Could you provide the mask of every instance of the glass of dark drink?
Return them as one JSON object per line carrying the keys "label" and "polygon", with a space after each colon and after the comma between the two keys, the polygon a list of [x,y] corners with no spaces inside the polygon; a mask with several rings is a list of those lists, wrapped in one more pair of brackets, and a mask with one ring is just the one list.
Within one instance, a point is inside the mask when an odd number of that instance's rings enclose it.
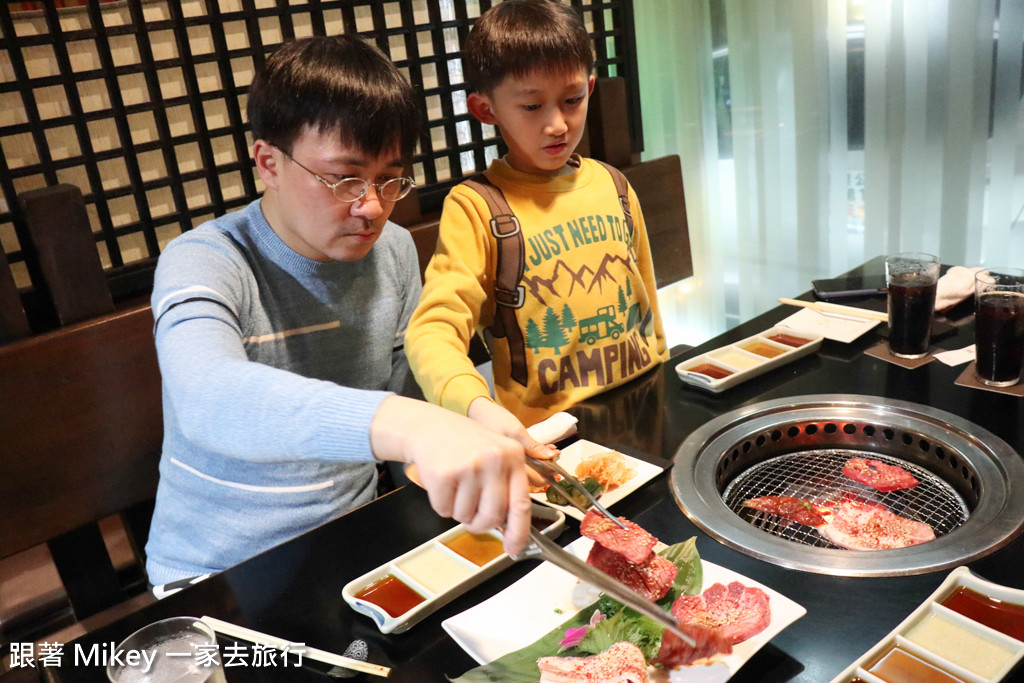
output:
{"label": "glass of dark drink", "polygon": [[1024,351],[1024,270],[1009,268],[993,268],[975,275],[976,309],[975,327],[976,371],[979,379],[986,385],[999,387],[1012,386],[1020,381]]}
{"label": "glass of dark drink", "polygon": [[937,256],[921,253],[902,253],[888,256],[885,262],[888,293],[889,349],[891,354],[898,357],[911,359],[923,357],[928,353],[940,263]]}

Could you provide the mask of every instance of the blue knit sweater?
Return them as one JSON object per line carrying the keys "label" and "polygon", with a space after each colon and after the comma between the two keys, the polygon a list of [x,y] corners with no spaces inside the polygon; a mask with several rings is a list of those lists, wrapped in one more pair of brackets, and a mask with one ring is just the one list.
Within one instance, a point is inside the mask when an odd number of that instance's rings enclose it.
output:
{"label": "blue knit sweater", "polygon": [[146,549],[149,581],[161,584],[226,568],[373,499],[377,475],[369,441],[369,425],[380,403],[392,392],[419,396],[403,351],[404,329],[421,292],[415,247],[408,231],[389,223],[368,256],[357,262],[317,262],[296,254],[280,240],[263,217],[259,199],[244,209],[206,223],[170,242],[159,259],[152,298],[157,348],[163,383],[164,439],[155,512]]}

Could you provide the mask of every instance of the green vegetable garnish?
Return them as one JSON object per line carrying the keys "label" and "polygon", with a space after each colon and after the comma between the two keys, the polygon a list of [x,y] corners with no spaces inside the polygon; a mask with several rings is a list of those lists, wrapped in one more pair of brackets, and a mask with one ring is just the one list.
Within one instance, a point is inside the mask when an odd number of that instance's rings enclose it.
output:
{"label": "green vegetable garnish", "polygon": [[[602,651],[615,642],[626,640],[639,646],[648,660],[657,654],[663,631],[653,622],[633,610],[625,609],[615,600],[603,595],[595,603],[581,610],[559,626],[529,646],[508,654],[488,664],[472,669],[452,683],[536,683],[540,675],[536,663],[539,658],[552,655],[583,656]],[[679,571],[671,589],[657,604],[667,610],[679,595],[691,595],[699,593],[703,583],[701,562],[696,549],[696,538],[666,548],[659,554],[677,565]],[[584,639],[575,647],[560,653],[559,644],[563,639],[567,630],[588,625],[595,608],[609,616],[589,630]]]}
{"label": "green vegetable garnish", "polygon": [[626,641],[636,644],[640,648],[648,662],[656,656],[660,648],[663,631],[661,627],[649,619],[631,610],[625,610],[600,622],[588,631],[582,640],[576,647],[575,655],[598,654],[617,642]]}

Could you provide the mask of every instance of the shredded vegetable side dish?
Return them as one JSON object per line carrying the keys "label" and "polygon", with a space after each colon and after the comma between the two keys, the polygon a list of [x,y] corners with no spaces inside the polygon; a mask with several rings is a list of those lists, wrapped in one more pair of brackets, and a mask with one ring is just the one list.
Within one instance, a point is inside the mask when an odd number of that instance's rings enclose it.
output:
{"label": "shredded vegetable side dish", "polygon": [[624,456],[616,451],[608,451],[601,453],[597,453],[584,457],[575,470],[576,477],[581,480],[587,477],[593,477],[602,485],[604,491],[611,491],[633,478],[636,474],[636,470],[628,465]]}

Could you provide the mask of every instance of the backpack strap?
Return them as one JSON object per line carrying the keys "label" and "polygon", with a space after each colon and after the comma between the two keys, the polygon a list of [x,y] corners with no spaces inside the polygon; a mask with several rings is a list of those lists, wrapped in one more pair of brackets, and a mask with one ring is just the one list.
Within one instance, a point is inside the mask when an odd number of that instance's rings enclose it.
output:
{"label": "backpack strap", "polygon": [[490,329],[494,337],[507,337],[510,351],[510,364],[511,378],[526,387],[528,379],[524,335],[514,312],[523,306],[525,298],[525,288],[521,283],[525,265],[525,244],[520,225],[501,190],[480,173],[473,176],[462,183],[480,194],[486,202],[491,214],[489,225],[491,232],[497,240],[497,265],[494,286],[496,306],[495,319]]}
{"label": "backpack strap", "polygon": [[628,182],[624,175],[617,168],[597,159],[593,159],[606,169],[611,176],[615,185],[620,205],[624,215],[626,226],[630,240],[629,248],[629,252],[635,263],[636,259],[633,243],[633,235],[634,231],[633,218],[631,213],[628,195]]}

